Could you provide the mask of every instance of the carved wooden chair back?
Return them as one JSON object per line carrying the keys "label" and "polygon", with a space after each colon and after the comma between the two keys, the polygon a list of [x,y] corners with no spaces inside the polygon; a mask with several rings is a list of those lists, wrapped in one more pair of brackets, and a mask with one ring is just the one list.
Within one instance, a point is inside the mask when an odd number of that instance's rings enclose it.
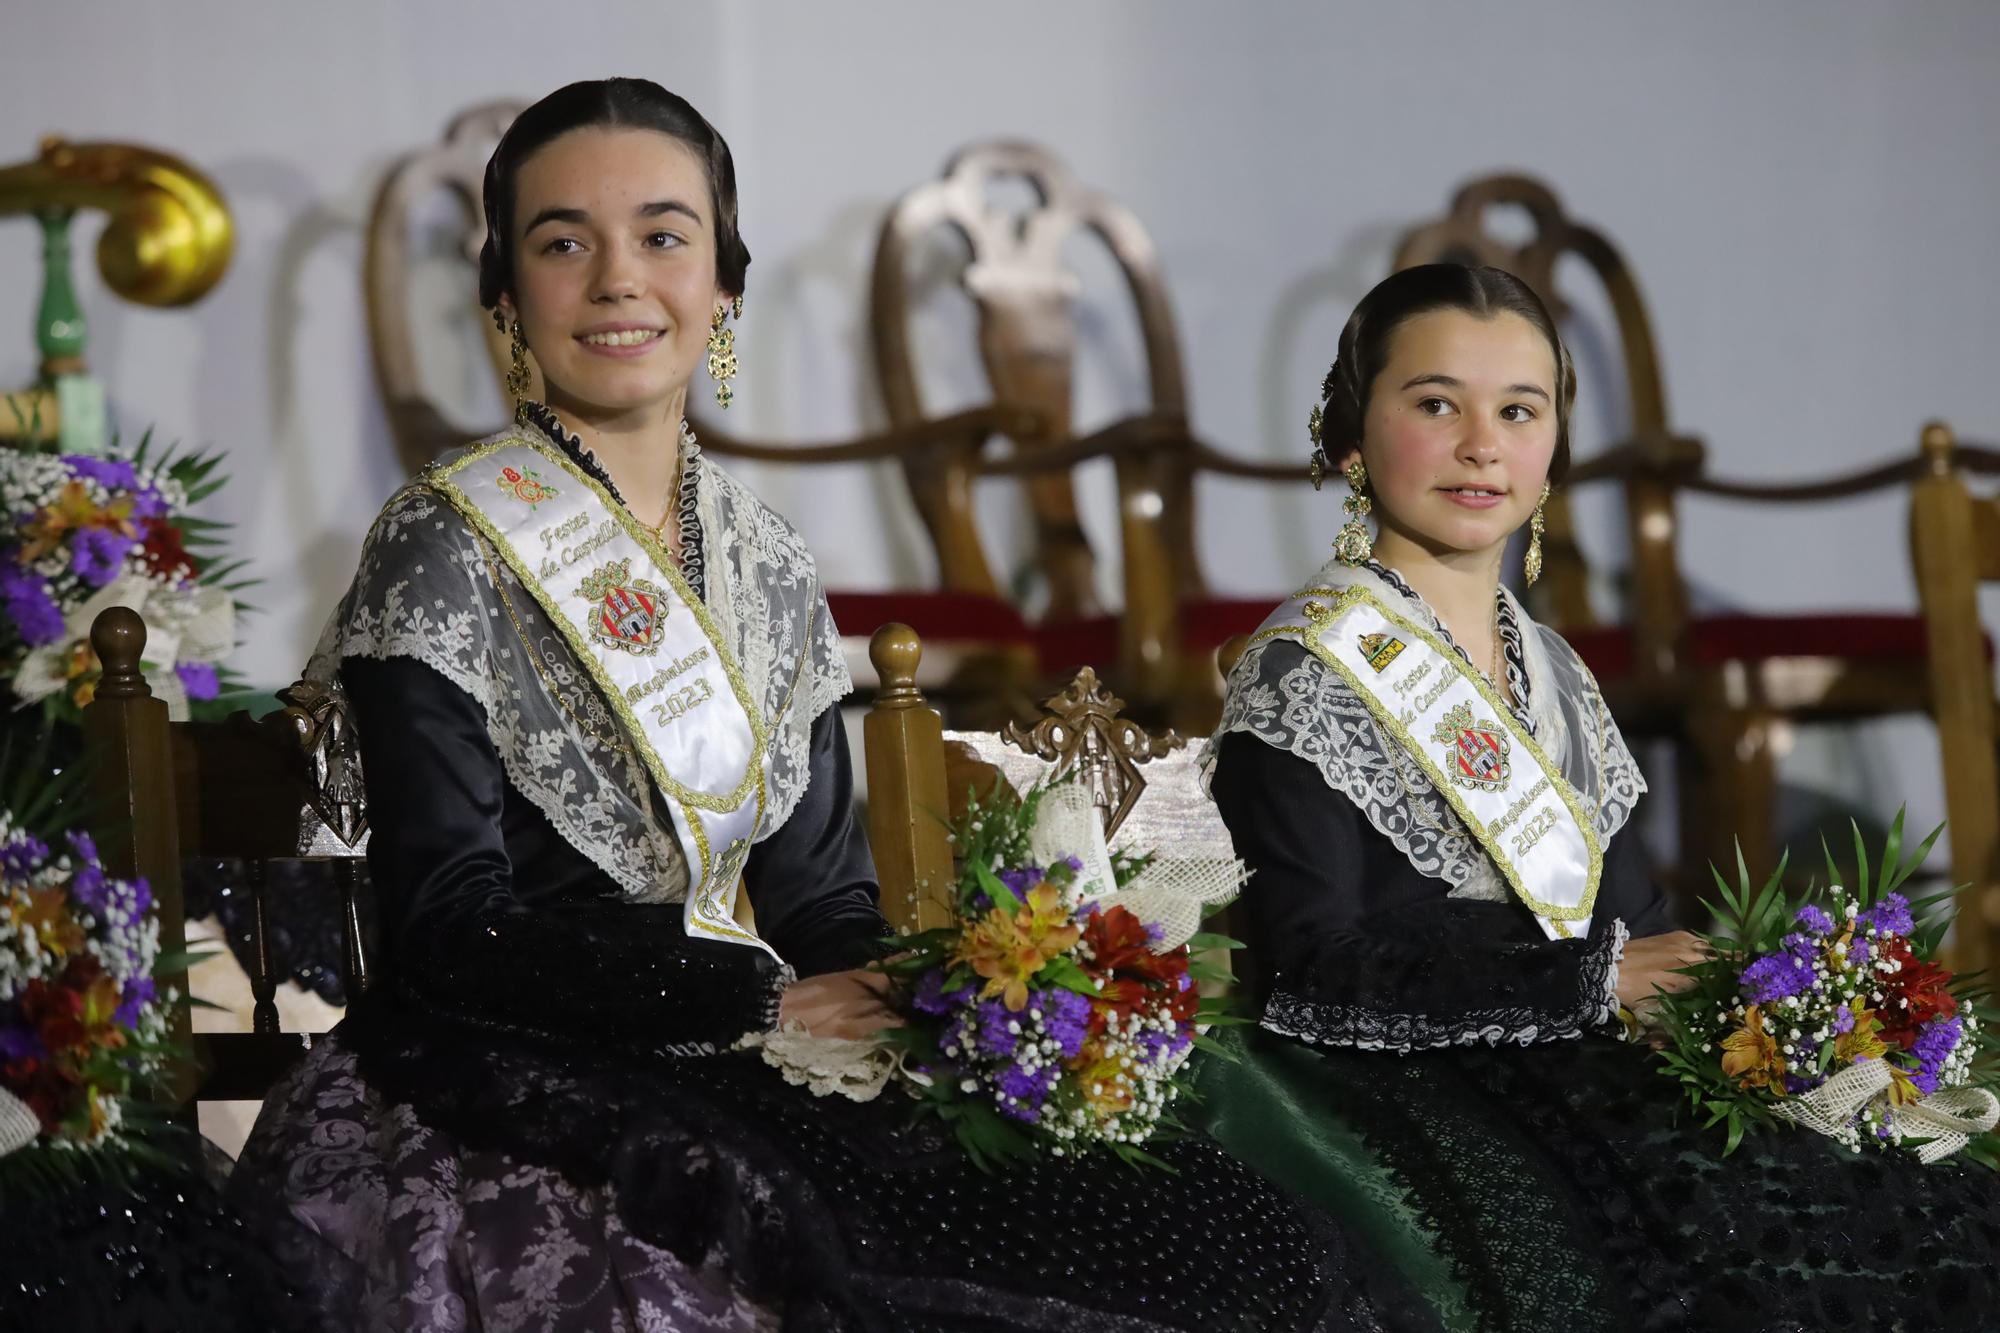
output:
{"label": "carved wooden chair back", "polygon": [[[1064,245],[1078,232],[1092,233],[1106,246],[1129,287],[1138,315],[1150,380],[1150,412],[1180,418],[1186,414],[1186,379],[1158,255],[1133,213],[1082,182],[1047,148],[1019,141],[989,141],[968,146],[952,156],[941,177],[903,195],[881,228],[872,275],[870,327],[884,400],[892,423],[906,426],[926,419],[913,346],[911,281],[913,253],[938,227],[954,230],[970,253],[959,280],[978,311],[980,358],[996,404],[1032,410],[1046,426],[1040,440],[1015,442],[1024,449],[1055,449],[1072,438],[1077,329],[1072,307],[1080,281],[1064,260]],[[1069,472],[1064,468],[1025,478],[1036,525],[1036,562],[1049,590],[1048,620],[1076,620],[1100,613],[1090,546],[1081,527]],[[970,490],[940,472],[933,457],[907,461],[905,470],[918,509],[940,554],[946,588],[992,594],[997,583],[972,533]],[[1173,552],[1192,553],[1192,542],[1162,541],[1158,519],[1164,513],[1192,532],[1189,506],[1166,494],[1147,512],[1123,516],[1121,536],[1127,564],[1164,555],[1179,579],[1200,577]],[[1141,456],[1119,455],[1121,509],[1133,509],[1131,491],[1160,484]],[[996,184],[1024,182],[1035,201],[1024,213],[1007,212],[993,200]]]}
{"label": "carved wooden chair back", "polygon": [[1171,846],[1178,856],[1213,852],[1218,859],[1234,858],[1229,834],[1199,782],[1194,748],[1171,729],[1155,735],[1122,715],[1123,702],[1103,688],[1092,668],[1081,669],[1067,688],[1044,702],[1042,717],[1029,727],[1013,722],[998,732],[947,732],[914,683],[923,648],[914,630],[893,623],[876,631],[870,655],[880,682],[864,727],[869,829],[886,916],[899,928],[924,930],[948,922],[954,867],[947,826],[969,794],[986,792],[1003,781],[1017,791],[1073,774],[1091,795],[1111,844],[1144,852]]}
{"label": "carved wooden chair back", "polygon": [[185,974],[173,980],[181,999],[172,1024],[179,1039],[193,1042],[198,1067],[176,1087],[176,1100],[257,1100],[310,1045],[311,1034],[281,1032],[265,929],[266,880],[271,860],[330,860],[342,906],[343,968],[348,995],[365,994],[370,978],[357,898],[368,833],[356,742],[340,697],[304,680],[280,693],[281,709],[257,720],[241,712],[222,722],[169,722],[165,702],[153,697],[138,668],[147,638],[144,621],[127,607],[112,607],[97,616],[90,639],[103,665],[101,684],[84,717],[100,849],[113,873],[146,876],[158,905],[162,952],[179,952],[186,944],[181,865],[185,856],[242,859],[252,908],[252,947],[248,970],[254,1004],[252,1033],[192,1033]]}
{"label": "carved wooden chair back", "polygon": [[[1672,434],[1651,320],[1638,283],[1624,257],[1601,232],[1569,217],[1552,189],[1530,176],[1503,174],[1473,180],[1459,189],[1444,217],[1411,230],[1402,240],[1394,264],[1399,269],[1436,261],[1495,266],[1515,274],[1534,290],[1561,325],[1571,325],[1573,311],[1557,283],[1557,263],[1565,254],[1581,257],[1600,281],[1617,322],[1625,373],[1631,442],[1646,456],[1699,464],[1699,444]],[[1668,673],[1687,614],[1687,597],[1678,562],[1674,486],[1668,469],[1620,469],[1624,481],[1635,595],[1634,630],[1641,673]],[[1558,629],[1582,629],[1597,624],[1588,599],[1588,565],[1577,543],[1567,496],[1559,491],[1548,504],[1542,580],[1547,618]],[[1491,231],[1494,210],[1509,206],[1523,210],[1533,227],[1529,236],[1516,244]],[[1581,467],[1573,480],[1587,480],[1591,469]]]}
{"label": "carved wooden chair back", "polygon": [[1941,422],[1925,426],[1920,445],[1926,469],[1913,486],[1911,516],[1912,553],[1929,643],[1930,699],[1938,727],[1943,769],[1952,880],[1963,887],[1955,957],[1960,968],[1989,967],[2000,954],[2000,755],[1996,755],[1996,711],[1991,657],[1979,614],[1979,584],[2000,581],[2000,495],[1974,495],[1967,486],[1952,431]]}
{"label": "carved wooden chair back", "polygon": [[[364,258],[364,285],[374,368],[401,462],[412,473],[445,449],[485,433],[485,429],[454,424],[438,404],[420,370],[419,336],[410,302],[414,289],[413,232],[421,207],[441,192],[458,205],[463,226],[454,232],[454,246],[475,272],[484,235],[483,178],[485,163],[502,134],[526,104],[513,101],[494,101],[469,108],[451,121],[441,143],[405,155],[392,166],[375,197],[368,222]],[[466,308],[477,315],[496,383],[503,381],[510,361],[507,341],[469,298]]]}

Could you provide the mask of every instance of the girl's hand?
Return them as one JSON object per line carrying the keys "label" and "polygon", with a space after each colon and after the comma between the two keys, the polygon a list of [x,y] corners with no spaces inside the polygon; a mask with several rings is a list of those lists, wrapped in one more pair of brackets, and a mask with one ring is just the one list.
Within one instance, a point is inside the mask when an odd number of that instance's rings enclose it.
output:
{"label": "girl's hand", "polygon": [[1642,1002],[1651,1003],[1656,990],[1674,993],[1691,988],[1696,980],[1675,970],[1707,961],[1714,953],[1699,937],[1685,930],[1627,941],[1624,949],[1616,992],[1619,1001],[1636,1012]]}
{"label": "girl's hand", "polygon": [[782,995],[779,1017],[781,1023],[802,1022],[813,1036],[852,1039],[864,1039],[883,1029],[902,1026],[904,1021],[888,1004],[892,981],[880,972],[858,969],[811,977],[791,984]]}

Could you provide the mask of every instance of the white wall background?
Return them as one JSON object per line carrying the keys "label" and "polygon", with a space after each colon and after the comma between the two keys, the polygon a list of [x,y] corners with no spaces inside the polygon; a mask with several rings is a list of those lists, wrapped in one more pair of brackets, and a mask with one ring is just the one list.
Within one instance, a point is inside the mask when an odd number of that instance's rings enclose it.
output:
{"label": "white wall background", "polygon": [[[1303,421],[1345,310],[1381,274],[1398,231],[1439,211],[1460,179],[1504,167],[1539,173],[1626,249],[1651,299],[1677,425],[1707,436],[1717,472],[1767,479],[1837,470],[1912,448],[1921,419],[1943,415],[1969,438],[2000,438],[2000,163],[2000,8],[1981,0],[1606,5],[1565,0],[1367,5],[1167,0],[946,6],[933,3],[403,3],[369,0],[314,6],[183,0],[173,5],[10,5],[0,27],[0,163],[26,159],[42,133],[146,142],[182,154],[220,182],[238,218],[238,253],[223,286],[193,310],[156,312],[117,303],[81,262],[94,369],[108,382],[121,423],[229,450],[233,482],[214,505],[265,582],[240,664],[260,683],[289,679],[349,573],[360,536],[400,476],[371,380],[359,277],[365,212],[385,166],[477,100],[535,96],[573,78],[642,73],[685,93],[724,130],[736,152],[753,267],[735,428],[765,438],[836,438],[882,420],[864,340],[867,265],[884,208],[968,140],[1001,134],[1042,140],[1139,214],[1161,249],[1181,322],[1198,426],[1226,448],[1275,459],[1304,456]],[[1785,517],[1694,501],[1685,514],[1687,572],[1714,597],[1754,608],[1915,606],[1898,496]],[[750,479],[803,527],[833,583],[887,587],[926,579],[927,557],[895,475],[858,468],[836,478],[761,468]],[[1317,563],[1336,520],[1328,500],[1217,483],[1204,493],[1203,558],[1222,589],[1276,593]],[[1083,424],[1139,403],[1140,351],[1107,264],[1085,261]],[[19,331],[0,340],[0,384],[29,379],[37,242],[31,223],[0,219],[0,303]],[[1889,766],[1867,788],[1938,809],[1932,741],[1914,722],[1863,748]],[[1621,428],[1618,402],[1586,379],[1577,440],[1584,455]],[[978,397],[969,346],[937,363],[940,402]],[[1586,542],[1615,560],[1617,517],[1602,501],[1584,511]],[[497,417],[498,396],[466,372],[468,429]],[[1100,548],[1111,550],[1107,478],[1086,482]],[[463,367],[464,320],[438,331],[438,365]],[[1008,497],[994,495],[998,547],[1009,557]],[[963,334],[965,315],[941,301],[935,327]],[[1578,339],[1585,375],[1602,357]]]}

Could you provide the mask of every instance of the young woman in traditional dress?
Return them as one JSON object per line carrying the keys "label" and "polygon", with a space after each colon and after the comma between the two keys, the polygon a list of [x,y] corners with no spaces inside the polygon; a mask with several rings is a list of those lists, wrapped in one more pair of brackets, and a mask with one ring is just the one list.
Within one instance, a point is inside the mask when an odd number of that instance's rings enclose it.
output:
{"label": "young woman in traditional dress", "polygon": [[1335,559],[1268,619],[1230,675],[1223,719],[1207,753],[1213,795],[1252,874],[1241,906],[1259,1013],[1243,1062],[1205,1067],[1206,1123],[1222,1143],[1394,1253],[1453,1327],[1596,1330],[1990,1327],[1999,1301],[2000,1198],[1985,1170],[1847,1150],[1805,1131],[1748,1143],[1726,1160],[1641,1045],[1618,1041],[1620,1008],[1644,1015],[1657,990],[1679,990],[1705,946],[1672,922],[1630,822],[1645,785],[1590,673],[1562,637],[1534,623],[1502,581],[1503,552],[1529,526],[1528,578],[1538,572],[1540,507],[1567,467],[1574,372],[1547,311],[1527,286],[1500,270],[1436,264],[1395,274],[1369,294],[1348,319],[1313,422],[1316,473],[1335,463],[1352,489]]}
{"label": "young woman in traditional dress", "polygon": [[1380,1327],[1333,1229],[1203,1142],[1165,1147],[1177,1175],[1075,1157],[985,1176],[943,1134],[910,1130],[906,1104],[813,1098],[734,1044],[789,1019],[822,1036],[865,1036],[896,1020],[873,959],[885,934],[871,863],[851,810],[850,763],[836,706],[850,685],[812,560],[793,528],[700,454],[682,419],[689,380],[705,352],[726,381],[747,266],[729,149],[693,107],[652,83],[621,78],[559,89],[515,120],[487,167],[481,294],[546,384],[505,432],[445,455],[386,504],[312,666],[350,694],[367,780],[373,878],[385,907],[388,960],[382,983],[269,1099],[233,1181],[237,1198],[271,1219],[273,1236],[330,1327],[353,1329],[1155,1329]]}

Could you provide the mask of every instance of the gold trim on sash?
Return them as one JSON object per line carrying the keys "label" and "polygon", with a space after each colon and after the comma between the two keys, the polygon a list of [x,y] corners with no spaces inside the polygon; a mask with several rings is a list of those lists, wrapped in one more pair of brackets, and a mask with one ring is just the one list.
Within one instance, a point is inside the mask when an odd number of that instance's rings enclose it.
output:
{"label": "gold trim on sash", "polygon": [[[1396,612],[1369,588],[1351,586],[1343,588],[1307,588],[1293,595],[1286,607],[1296,602],[1308,625],[1282,624],[1255,632],[1249,642],[1253,646],[1281,638],[1297,641],[1336,674],[1364,701],[1380,727],[1414,760],[1502,874],[1515,896],[1546,922],[1557,937],[1574,936],[1565,923],[1590,920],[1601,879],[1603,855],[1593,819],[1586,814],[1580,796],[1486,680],[1431,631]],[[1531,757],[1576,822],[1587,852],[1586,882],[1579,903],[1573,906],[1543,902],[1527,889],[1520,871],[1435,758],[1357,673],[1323,644],[1323,635],[1343,615],[1363,602],[1391,624],[1405,645],[1419,641],[1470,685],[1491,710],[1494,723],[1504,729],[1516,752]],[[1391,641],[1364,650],[1393,660],[1403,650]]]}

